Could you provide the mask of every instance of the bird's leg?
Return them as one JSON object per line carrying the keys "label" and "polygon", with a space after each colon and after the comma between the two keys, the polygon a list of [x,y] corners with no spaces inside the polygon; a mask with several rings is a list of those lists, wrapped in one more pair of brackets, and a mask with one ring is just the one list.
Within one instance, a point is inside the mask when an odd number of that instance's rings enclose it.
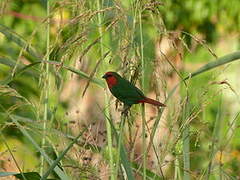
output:
{"label": "bird's leg", "polygon": [[131,106],[125,105],[124,103],[124,107],[122,112],[120,113],[123,115],[128,116],[128,110],[129,110]]}
{"label": "bird's leg", "polygon": [[118,99],[115,101],[115,108],[118,109],[118,106],[120,103]]}

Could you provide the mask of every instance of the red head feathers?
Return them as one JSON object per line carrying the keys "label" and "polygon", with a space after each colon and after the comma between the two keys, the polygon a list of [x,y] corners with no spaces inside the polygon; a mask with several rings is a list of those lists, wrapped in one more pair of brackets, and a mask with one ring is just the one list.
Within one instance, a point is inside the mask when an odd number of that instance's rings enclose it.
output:
{"label": "red head feathers", "polygon": [[108,86],[110,89],[115,85],[116,85],[118,81],[117,80],[117,76],[115,72],[107,72],[107,74],[106,72],[104,76],[101,77],[105,79],[106,79]]}

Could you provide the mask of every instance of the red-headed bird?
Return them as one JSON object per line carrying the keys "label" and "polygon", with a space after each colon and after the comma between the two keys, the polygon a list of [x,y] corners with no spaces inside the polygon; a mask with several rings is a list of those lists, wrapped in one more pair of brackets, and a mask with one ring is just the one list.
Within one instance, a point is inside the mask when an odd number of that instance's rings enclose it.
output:
{"label": "red-headed bird", "polygon": [[126,105],[130,107],[134,104],[143,103],[148,103],[156,106],[160,106],[164,107],[167,106],[160,102],[149,98],[145,96],[141,90],[136,87],[131,83],[127,80],[121,77],[118,73],[114,72],[108,72],[103,76],[102,76],[106,81],[111,92],[115,97]]}

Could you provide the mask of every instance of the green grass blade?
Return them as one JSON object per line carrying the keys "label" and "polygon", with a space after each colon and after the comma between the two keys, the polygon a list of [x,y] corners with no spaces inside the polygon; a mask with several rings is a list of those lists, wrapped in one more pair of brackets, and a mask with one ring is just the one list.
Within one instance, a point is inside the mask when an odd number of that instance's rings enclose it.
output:
{"label": "green grass blade", "polygon": [[22,174],[18,172],[0,172],[0,177],[14,176],[18,179],[24,180],[22,179],[26,178],[28,180],[40,180],[41,176],[36,172],[32,172],[22,173]]}
{"label": "green grass blade", "polygon": [[182,120],[185,125],[184,124],[184,129],[182,134],[183,148],[183,172],[184,170],[183,176],[183,180],[190,180],[190,136],[189,138],[190,134],[189,130],[190,128],[188,121],[187,123],[189,116],[189,103],[188,98],[187,96],[187,100],[184,106]]}
{"label": "green grass blade", "polygon": [[128,159],[126,150],[125,149],[125,148],[122,143],[121,144],[120,149],[121,147],[120,152],[121,162],[123,165],[127,175],[127,179],[129,180],[133,180],[135,179],[133,175],[131,164]]}
{"label": "green grass blade", "polygon": [[[50,78],[49,65],[47,62],[45,65],[44,63],[44,67],[43,86],[40,92],[43,94],[43,98],[40,103],[42,104],[43,108],[42,117],[43,115],[42,127],[43,127],[41,143],[41,148],[44,149],[46,144],[46,132],[48,124],[47,122],[48,120],[49,103],[49,94],[51,89],[50,88],[50,82],[49,84]],[[47,16],[46,23],[46,37],[45,35],[46,41],[46,52],[45,56],[46,60],[49,60],[50,50],[50,9],[50,5],[49,0],[47,0],[46,3],[46,18]],[[43,156],[41,154],[40,161],[40,173],[42,176],[44,171],[45,165],[45,160]]]}
{"label": "green grass blade", "polygon": [[17,172],[0,172],[0,177],[4,177],[13,175],[18,174],[20,173]]}
{"label": "green grass blade", "polygon": [[84,131],[80,133],[67,147],[59,156],[56,160],[53,161],[53,162],[48,169],[46,173],[42,176],[41,180],[45,180],[58,164],[62,159],[65,155],[75,143],[77,143],[78,140],[82,135]]}
{"label": "green grass blade", "polygon": [[[6,57],[0,57],[0,64],[2,64],[13,68],[15,66],[16,62],[15,61],[10,59]],[[23,65],[18,65],[21,66]]]}
{"label": "green grass blade", "polygon": [[16,159],[13,154],[13,153],[6,140],[6,139],[2,133],[1,134],[2,140],[5,145],[13,160],[15,164],[23,179],[26,180],[26,178],[23,173]]}
{"label": "green grass blade", "polygon": [[[48,163],[48,164],[52,164],[53,161],[51,159],[45,152],[45,150],[44,152],[42,148],[40,148],[40,147],[31,136],[17,121],[13,120],[14,123],[18,126],[21,131],[29,140],[34,146],[41,154],[45,159]],[[59,167],[55,167],[54,170],[59,177],[64,180],[68,180],[69,179],[65,174]]]}
{"label": "green grass blade", "polygon": [[[0,57],[0,64],[2,64],[11,68],[14,68],[16,65],[16,61],[13,60],[6,57]],[[9,83],[13,80],[13,77],[10,72],[5,79],[1,80],[0,83],[1,85],[5,85]],[[27,74],[33,76],[33,77],[37,77],[37,75],[36,71],[29,71],[31,72],[27,72]],[[17,69],[18,70],[22,68],[23,69],[26,67],[22,64],[18,64]]]}
{"label": "green grass blade", "polygon": [[[145,112],[145,107],[143,103],[141,107],[142,125],[142,149],[143,157],[142,155],[143,173],[143,180],[146,180],[146,159],[148,151],[147,153],[146,148],[146,136],[145,138],[146,130],[145,125],[146,121]],[[140,49],[141,55],[142,79],[141,78],[142,83],[142,87],[143,93],[145,90],[145,64],[144,53],[143,46],[144,48],[143,37],[142,19],[142,12],[141,8],[139,8],[138,16],[139,20],[140,39]],[[141,2],[139,1],[138,0],[137,5],[139,2],[139,7],[142,7],[141,6]]]}
{"label": "green grass blade", "polygon": [[[9,114],[8,113],[8,117],[14,122],[12,123],[15,123],[19,129],[23,134],[33,145],[41,154],[45,159],[48,163],[48,164],[52,164],[53,162],[53,161],[38,144],[21,124],[13,117]],[[65,173],[58,167],[55,167],[54,170],[57,175],[63,180],[67,180],[69,179]]]}
{"label": "green grass blade", "polygon": [[217,60],[212,61],[209,63],[208,63],[200,68],[196,71],[192,73],[188,76],[184,78],[184,80],[194,77],[203,73],[210,70],[220,66],[240,59],[240,51],[238,51],[233,53],[232,53],[216,59]]}
{"label": "green grass blade", "polygon": [[63,68],[64,68],[74,73],[79,75],[81,77],[87,79],[96,84],[99,85],[99,86],[104,88],[105,86],[104,81],[101,80],[96,78],[92,78],[85,73],[81,71],[71,67],[64,65],[63,64]]}
{"label": "green grass blade", "polygon": [[91,77],[87,74],[81,71],[71,67],[65,65],[59,62],[55,61],[38,61],[33,63],[32,63],[23,67],[24,68],[21,68],[17,71],[15,72],[15,76],[19,75],[28,69],[32,67],[41,63],[46,63],[57,66],[61,67],[70,71],[78,75],[83,78],[90,80],[90,82],[94,83],[103,88],[105,87],[104,81],[101,80],[97,78]]}
{"label": "green grass blade", "polygon": [[[124,146],[121,142],[119,142],[120,144],[120,159],[123,166],[125,170],[127,177],[128,180],[135,180],[134,176],[133,175],[132,167],[130,162],[129,162],[126,150]],[[106,118],[107,118],[110,125],[111,125],[112,131],[115,137],[116,141],[118,141],[119,140],[119,136],[115,127],[112,121],[106,116]]]}
{"label": "green grass blade", "polygon": [[[150,170],[152,169],[146,169],[146,175],[147,179],[154,180],[164,180],[164,178],[159,176],[159,175],[152,171]],[[143,167],[140,167],[142,166],[136,163],[132,163],[132,166],[134,170],[142,175],[143,175]]]}
{"label": "green grass blade", "polygon": [[174,87],[173,88],[169,93],[168,98],[167,96],[166,102],[170,99],[177,89],[180,84],[186,80],[202,74],[203,73],[209,71],[222,65],[227,64],[240,59],[240,51],[236,51],[236,52],[228,54],[217,59],[209,63],[208,63],[186,77]]}
{"label": "green grass blade", "polygon": [[20,48],[24,48],[30,55],[38,59],[41,59],[41,57],[40,53],[39,53],[31,46],[29,44],[26,40],[15,32],[13,31],[9,28],[1,24],[0,25],[0,32],[6,36],[4,37],[6,37],[11,41],[12,41],[17,44]]}
{"label": "green grass blade", "polygon": [[[212,142],[209,157],[209,162],[207,172],[206,179],[211,179],[211,175],[214,162],[214,159],[216,154],[219,150],[219,145],[221,141],[220,137],[221,127],[224,114],[223,116],[222,100],[222,96],[218,108],[218,110],[214,124],[212,138]],[[217,173],[219,176],[221,173],[220,171],[219,174]],[[222,179],[220,178],[219,178],[217,179]]]}
{"label": "green grass blade", "polygon": [[26,177],[26,180],[40,180],[41,176],[36,172],[25,172],[27,173],[22,173],[21,175],[20,173],[18,174],[13,175],[18,179],[21,180],[25,180]]}
{"label": "green grass blade", "polygon": [[117,171],[117,168],[115,172],[114,165],[113,151],[112,148],[113,150],[113,146],[112,131],[111,126],[108,120],[109,118],[110,120],[110,110],[109,106],[110,107],[109,103],[106,102],[109,102],[109,98],[106,92],[104,92],[105,102],[106,103],[105,108],[106,127],[107,131],[107,137],[109,153],[110,162],[109,163],[110,165],[111,179],[117,179],[118,169]]}

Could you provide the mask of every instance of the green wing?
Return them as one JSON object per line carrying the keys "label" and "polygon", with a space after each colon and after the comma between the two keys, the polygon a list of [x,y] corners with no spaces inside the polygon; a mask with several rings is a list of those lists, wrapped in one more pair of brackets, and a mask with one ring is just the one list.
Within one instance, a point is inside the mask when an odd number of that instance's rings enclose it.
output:
{"label": "green wing", "polygon": [[128,81],[122,78],[121,78],[116,86],[112,87],[111,91],[114,96],[125,104],[130,105],[138,103],[138,101],[144,98],[145,97],[141,90],[136,87]]}

